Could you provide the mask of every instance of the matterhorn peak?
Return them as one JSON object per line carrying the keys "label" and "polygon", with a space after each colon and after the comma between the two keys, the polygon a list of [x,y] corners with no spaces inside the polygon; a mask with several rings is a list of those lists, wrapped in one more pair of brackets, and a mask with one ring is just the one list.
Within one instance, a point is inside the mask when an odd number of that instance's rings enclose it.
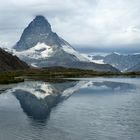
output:
{"label": "matterhorn peak", "polygon": [[[31,23],[30,26],[38,27],[42,27],[40,28],[45,27],[46,28],[45,30],[44,33],[45,31],[50,32],[51,30],[51,26],[47,19],[43,16],[41,15],[37,15]],[[47,29],[48,30],[46,30],[46,29]]]}
{"label": "matterhorn peak", "polygon": [[47,21],[47,19],[42,15],[36,15],[35,19],[33,20],[42,20]]}
{"label": "matterhorn peak", "polygon": [[41,15],[39,15],[35,17],[31,22],[25,29],[22,34],[20,39],[14,47],[14,49],[18,50],[19,51],[25,50],[29,49],[33,47],[39,42],[44,42],[42,43],[46,42],[47,38],[52,34],[52,31],[51,26],[47,19],[43,16]]}

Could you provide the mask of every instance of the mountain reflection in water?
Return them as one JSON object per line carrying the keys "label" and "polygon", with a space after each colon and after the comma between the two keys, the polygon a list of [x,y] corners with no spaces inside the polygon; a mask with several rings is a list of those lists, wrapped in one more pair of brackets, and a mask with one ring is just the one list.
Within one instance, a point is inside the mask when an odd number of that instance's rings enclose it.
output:
{"label": "mountain reflection in water", "polygon": [[96,82],[88,80],[76,81],[66,81],[58,83],[54,82],[48,83],[50,82],[32,81],[27,81],[23,83],[18,84],[14,87],[12,89],[5,91],[8,93],[12,93],[16,98],[18,100],[23,111],[29,118],[35,121],[45,122],[47,119],[50,113],[51,109],[59,103],[68,98],[74,93],[79,90],[83,88],[91,87],[92,88],[98,88],[99,86],[99,90],[104,90],[102,89],[106,88],[109,90],[117,90],[125,92],[125,91],[135,89],[135,86],[131,84],[127,83],[116,82],[106,81]]}
{"label": "mountain reflection in water", "polygon": [[41,82],[26,82],[14,88],[13,89],[13,95],[19,100],[21,107],[26,114],[28,116],[32,119],[36,120],[37,121],[42,121],[42,122],[46,121],[47,117],[48,117],[50,112],[53,106],[54,107],[58,103],[66,99],[71,96],[74,92],[80,89],[86,82],[86,81],[70,81],[68,82],[55,83]]}

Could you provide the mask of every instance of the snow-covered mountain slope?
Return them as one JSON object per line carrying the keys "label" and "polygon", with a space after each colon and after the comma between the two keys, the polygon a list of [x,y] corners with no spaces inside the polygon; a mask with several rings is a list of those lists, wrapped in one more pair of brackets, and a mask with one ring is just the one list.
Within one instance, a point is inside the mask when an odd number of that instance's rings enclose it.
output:
{"label": "snow-covered mountain slope", "polygon": [[62,46],[62,49],[66,52],[77,57],[80,61],[90,62],[90,60],[75,50],[68,44],[66,44]]}
{"label": "snow-covered mountain slope", "polygon": [[56,66],[69,67],[77,65],[76,68],[84,69],[85,67],[82,65],[86,64],[86,69],[89,69],[101,71],[109,71],[118,72],[118,70],[109,65],[103,65],[95,64],[92,60],[78,52],[67,42],[55,33],[52,31],[51,26],[47,20],[42,16],[36,16],[35,18],[28,26],[23,32],[20,39],[16,44],[14,47],[14,49],[13,53],[19,57],[20,59],[24,61],[30,65],[38,67],[51,67]]}
{"label": "snow-covered mountain slope", "polygon": [[26,56],[32,59],[44,59],[52,56],[54,52],[52,48],[49,46],[43,43],[40,43],[40,41],[37,45],[27,50],[21,51],[14,51],[14,53],[18,56],[22,57]]}
{"label": "snow-covered mountain slope", "polygon": [[[31,48],[26,50],[20,51],[18,51],[14,50],[13,53],[20,57],[27,57],[31,59],[46,59],[52,57],[53,57],[53,56],[56,52],[58,50],[53,49],[52,46],[49,46],[44,43],[38,42],[38,44]],[[75,57],[80,61],[90,62],[90,60],[84,56],[79,53],[70,46],[66,44],[64,45],[63,45],[61,49],[63,50],[61,51],[63,51],[74,56]]]}

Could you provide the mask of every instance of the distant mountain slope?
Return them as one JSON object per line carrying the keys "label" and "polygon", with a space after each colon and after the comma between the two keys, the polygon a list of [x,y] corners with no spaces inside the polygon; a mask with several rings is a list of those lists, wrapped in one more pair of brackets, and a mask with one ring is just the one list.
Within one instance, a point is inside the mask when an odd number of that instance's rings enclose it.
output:
{"label": "distant mountain slope", "polygon": [[134,66],[127,70],[129,72],[140,72],[140,63],[138,63],[138,64]]}
{"label": "distant mountain slope", "polygon": [[112,65],[114,67],[115,67],[121,71],[126,71],[131,68],[135,66],[139,63],[140,65],[140,54],[136,54],[126,55],[116,53],[112,53],[110,54],[109,54],[105,56],[92,56],[92,59],[95,61],[103,61],[104,63]]}
{"label": "distant mountain slope", "polygon": [[21,69],[25,69],[29,67],[25,62],[21,61],[18,57],[14,56],[11,54],[7,52],[0,48],[0,72],[4,71],[17,70]]}
{"label": "distant mountain slope", "polygon": [[26,62],[30,65],[37,67],[48,67],[57,66],[70,67],[84,69],[89,69],[101,71],[109,71],[118,72],[118,70],[109,65],[103,65],[92,63],[91,63],[90,59],[89,59],[78,52],[67,42],[52,31],[51,26],[47,20],[42,16],[36,16],[35,18],[28,26],[23,32],[20,39],[16,44],[14,47],[14,54],[15,54],[22,60]]}
{"label": "distant mountain slope", "polygon": [[87,70],[102,71],[102,72],[106,71],[111,72],[119,72],[119,70],[108,64],[99,64],[91,62],[75,62],[71,63],[67,63],[69,64],[65,67],[71,68],[75,68]]}

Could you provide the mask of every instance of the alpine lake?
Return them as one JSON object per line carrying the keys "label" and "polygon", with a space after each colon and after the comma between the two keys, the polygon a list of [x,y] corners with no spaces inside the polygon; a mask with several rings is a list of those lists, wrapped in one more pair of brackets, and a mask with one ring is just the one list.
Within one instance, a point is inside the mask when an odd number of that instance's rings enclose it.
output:
{"label": "alpine lake", "polygon": [[6,85],[0,85],[0,140],[140,140],[140,78],[118,77],[119,78],[109,77],[98,77],[94,78],[80,78],[68,79],[56,81],[27,80],[21,83]]}

